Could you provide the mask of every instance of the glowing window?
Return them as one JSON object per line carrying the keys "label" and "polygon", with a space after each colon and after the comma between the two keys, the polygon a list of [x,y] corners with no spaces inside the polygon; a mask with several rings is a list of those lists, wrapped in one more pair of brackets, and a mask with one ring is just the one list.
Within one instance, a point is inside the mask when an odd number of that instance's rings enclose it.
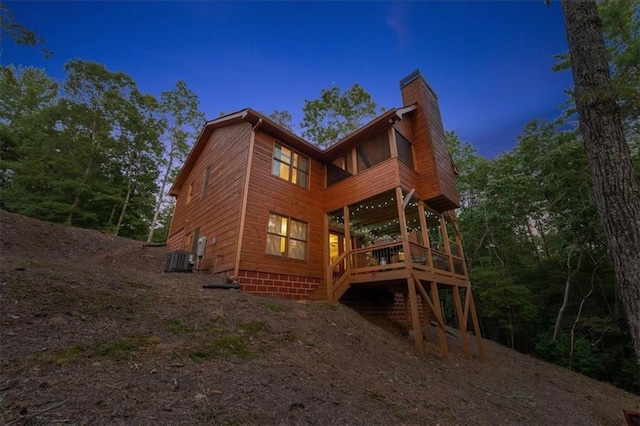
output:
{"label": "glowing window", "polygon": [[272,168],[272,174],[282,179],[290,182],[304,188],[308,188],[309,159],[294,151],[278,143],[275,144]]}
{"label": "glowing window", "polygon": [[307,223],[273,213],[269,213],[266,253],[270,255],[280,256],[280,257],[299,260],[306,260],[307,254]]}

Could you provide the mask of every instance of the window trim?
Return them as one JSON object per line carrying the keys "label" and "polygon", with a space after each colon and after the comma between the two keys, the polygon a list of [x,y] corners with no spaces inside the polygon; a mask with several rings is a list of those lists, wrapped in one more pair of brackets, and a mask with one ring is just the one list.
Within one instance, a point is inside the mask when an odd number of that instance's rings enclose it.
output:
{"label": "window trim", "polygon": [[[311,161],[309,157],[300,153],[300,152],[277,140],[275,141],[272,153],[271,170],[271,175],[277,178],[290,183],[300,188],[309,190],[310,186],[311,165]],[[277,174],[274,174],[273,169],[275,162],[288,166],[290,170],[288,179],[286,179]],[[276,151],[279,147],[283,147],[291,151],[291,163],[286,163],[276,157]],[[307,172],[293,165],[293,161],[294,155],[295,155],[306,160],[307,164]],[[296,182],[293,182],[294,171],[304,174],[306,177],[305,187]]]}
{"label": "window trim", "polygon": [[[308,263],[309,255],[309,223],[299,219],[280,213],[272,211],[268,212],[266,224],[266,233],[265,256],[291,261]],[[271,215],[287,219],[287,235],[285,236],[278,233],[269,232],[269,219]],[[281,238],[285,237],[285,256],[270,253],[268,252],[269,240],[270,234]],[[298,259],[289,256],[290,242],[292,240],[302,242],[305,244],[304,259]],[[291,229],[290,222],[295,221],[305,225],[305,240],[299,240],[301,239],[291,237]]]}

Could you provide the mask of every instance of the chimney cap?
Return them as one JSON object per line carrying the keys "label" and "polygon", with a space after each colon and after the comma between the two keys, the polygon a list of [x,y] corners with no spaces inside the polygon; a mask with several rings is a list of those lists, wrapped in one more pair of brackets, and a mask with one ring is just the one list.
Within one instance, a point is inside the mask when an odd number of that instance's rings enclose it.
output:
{"label": "chimney cap", "polygon": [[402,89],[415,80],[420,78],[422,82],[426,87],[433,95],[437,100],[437,94],[429,84],[421,73],[419,69],[417,69],[400,80],[400,88]]}

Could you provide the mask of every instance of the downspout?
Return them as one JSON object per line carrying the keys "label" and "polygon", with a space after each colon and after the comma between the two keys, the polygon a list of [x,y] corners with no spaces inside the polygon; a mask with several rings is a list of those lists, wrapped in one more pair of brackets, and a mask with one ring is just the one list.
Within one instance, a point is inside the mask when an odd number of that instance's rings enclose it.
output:
{"label": "downspout", "polygon": [[244,231],[248,198],[249,183],[251,174],[252,163],[255,141],[256,130],[260,127],[263,121],[261,117],[256,124],[252,128],[250,138],[249,148],[243,193],[243,197],[242,201],[239,227],[236,248],[236,254],[234,264],[234,268],[233,279],[237,282],[239,277],[238,276],[239,272],[242,243]]}

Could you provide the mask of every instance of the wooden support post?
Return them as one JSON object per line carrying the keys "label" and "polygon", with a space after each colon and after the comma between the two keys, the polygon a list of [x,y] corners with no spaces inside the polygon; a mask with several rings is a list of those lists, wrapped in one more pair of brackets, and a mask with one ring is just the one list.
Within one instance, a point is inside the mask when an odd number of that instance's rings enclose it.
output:
{"label": "wooden support post", "polygon": [[396,143],[395,132],[393,127],[388,128],[388,136],[390,151],[391,158],[395,158],[398,157],[397,145]]}
{"label": "wooden support post", "polygon": [[345,206],[343,210],[344,218],[344,228],[345,248],[344,248],[347,253],[345,260],[345,274],[350,274],[351,264],[351,256],[350,252],[352,249],[351,243],[350,222],[350,211],[349,206]]}
{"label": "wooden support post", "polygon": [[396,200],[398,213],[399,225],[402,237],[405,267],[408,269],[411,268],[411,260],[410,245],[408,239],[408,235],[406,219],[405,211],[403,205],[403,198],[402,189],[399,185],[395,191]]}
{"label": "wooden support post", "polygon": [[425,298],[421,293],[421,297],[423,308],[424,313],[425,331],[425,337],[427,341],[431,341],[431,329],[430,331],[431,323],[431,317],[430,313],[429,304],[427,300],[425,300]]}
{"label": "wooden support post", "polygon": [[471,316],[474,328],[474,331],[479,351],[480,357],[483,358],[485,357],[485,354],[482,341],[482,337],[477,316],[474,300],[471,291],[471,286],[467,287],[467,291],[469,294],[469,299]]}
{"label": "wooden support post", "polygon": [[[444,325],[444,318],[440,304],[438,286],[436,282],[432,281],[431,284],[431,296],[433,300],[434,314],[439,317]],[[446,330],[444,327],[439,327],[439,337],[440,349],[442,358],[447,359],[449,355],[448,352],[448,348]]]}
{"label": "wooden support post", "polygon": [[463,272],[464,276],[468,277],[468,272],[467,268],[465,255],[462,241],[457,224],[457,222],[451,221],[451,222],[455,232],[456,242],[458,245],[459,250],[460,254],[458,255],[462,258]]}
{"label": "wooden support post", "polygon": [[421,199],[418,203],[419,217],[421,228],[422,230],[423,244],[426,248],[427,252],[426,259],[427,257],[427,265],[430,271],[433,272],[433,261],[430,242],[428,231],[428,225],[426,220],[425,211],[425,207],[424,203]]}
{"label": "wooden support post", "polygon": [[424,348],[418,308],[417,302],[416,285],[413,276],[410,275],[407,279],[408,290],[409,296],[409,302],[411,309],[411,320],[413,328],[414,342],[416,349],[420,355],[424,355]]}
{"label": "wooden support post", "polygon": [[329,239],[329,214],[325,212],[324,217],[324,248],[325,270],[325,276],[326,290],[327,300],[330,302],[334,302],[333,297],[334,292],[333,279],[333,272],[331,266],[330,258]]}
{"label": "wooden support post", "polygon": [[459,292],[458,286],[453,285],[453,296],[456,309],[459,326],[463,348],[464,354],[467,359],[471,359],[471,353],[467,331],[467,320],[464,315]]}
{"label": "wooden support post", "polygon": [[452,274],[456,273],[455,272],[450,244],[446,224],[446,220],[444,216],[440,216],[440,221],[443,241],[448,260],[450,271],[448,271]]}

